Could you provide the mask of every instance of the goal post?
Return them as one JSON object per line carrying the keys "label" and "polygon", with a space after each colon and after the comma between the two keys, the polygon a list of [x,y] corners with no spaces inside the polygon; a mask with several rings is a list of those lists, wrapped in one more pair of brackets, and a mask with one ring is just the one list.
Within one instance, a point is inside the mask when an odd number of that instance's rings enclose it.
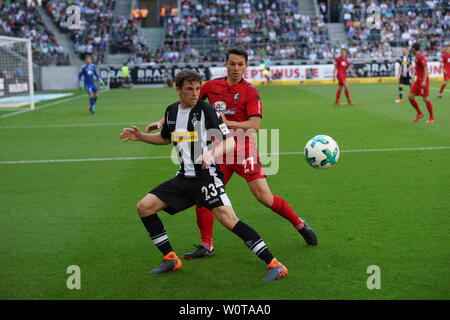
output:
{"label": "goal post", "polygon": [[31,40],[29,39],[0,36],[0,110],[3,108],[14,108],[28,106],[33,110],[35,107],[34,82],[32,49]]}

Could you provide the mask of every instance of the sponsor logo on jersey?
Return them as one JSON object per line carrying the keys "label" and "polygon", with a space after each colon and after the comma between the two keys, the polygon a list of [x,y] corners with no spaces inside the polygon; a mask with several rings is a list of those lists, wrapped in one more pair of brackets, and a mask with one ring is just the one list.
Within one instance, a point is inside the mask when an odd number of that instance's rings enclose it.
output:
{"label": "sponsor logo on jersey", "polygon": [[[236,110],[235,108],[226,110],[226,106],[227,106],[225,102],[221,101],[218,101],[214,103],[214,106],[216,110],[218,113],[229,114],[236,114]],[[220,117],[219,115],[218,117]]]}
{"label": "sponsor logo on jersey", "polygon": [[195,131],[189,131],[185,132],[171,132],[171,141],[179,143],[180,142],[198,142],[198,133]]}
{"label": "sponsor logo on jersey", "polygon": [[222,101],[216,101],[214,104],[215,109],[219,112],[224,112],[226,109],[226,103]]}

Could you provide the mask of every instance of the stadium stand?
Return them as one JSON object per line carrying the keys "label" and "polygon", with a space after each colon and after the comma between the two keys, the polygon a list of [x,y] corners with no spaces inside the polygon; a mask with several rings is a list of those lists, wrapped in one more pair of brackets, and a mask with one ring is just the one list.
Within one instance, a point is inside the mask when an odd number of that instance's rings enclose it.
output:
{"label": "stadium stand", "polygon": [[322,15],[313,13],[307,14],[301,12],[296,0],[278,0],[264,1],[248,0],[238,1],[220,0],[216,1],[204,0],[183,0],[179,14],[173,14],[173,8],[163,8],[160,17],[166,31],[164,47],[150,52],[144,45],[131,57],[130,63],[149,62],[169,63],[180,62],[202,62],[223,61],[226,48],[230,46],[240,46],[246,48],[249,53],[250,60],[261,60],[269,56],[272,60],[293,59],[299,59],[312,60],[332,57],[333,49],[329,41],[328,31]]}
{"label": "stadium stand", "polygon": [[[350,49],[350,58],[384,58],[392,56],[394,48],[410,46],[415,42],[420,42],[427,56],[435,56],[440,54],[442,46],[450,42],[450,5],[448,1],[444,0],[423,1],[397,0],[374,1],[346,0],[342,5],[342,20],[345,25]],[[382,32],[368,28],[365,22],[369,14],[366,8],[372,3],[380,7]]]}
{"label": "stadium stand", "polygon": [[0,35],[22,38],[27,38],[32,40],[33,63],[44,66],[49,65],[66,65],[70,63],[69,57],[64,51],[60,44],[58,44],[54,35],[51,31],[47,29],[35,7],[27,5],[27,0],[16,1],[0,0]]}
{"label": "stadium stand", "polygon": [[[112,30],[119,31],[118,26],[121,26],[119,17],[114,17],[113,14],[115,0],[103,0],[105,1],[95,0],[86,1],[80,0],[49,0],[43,2],[47,11],[55,21],[60,30],[68,34],[73,42],[76,53],[83,59],[86,54],[91,55],[95,63],[101,63],[105,62],[106,54],[110,45],[110,34]],[[81,29],[70,30],[67,23],[68,16],[66,12],[66,8],[71,5],[80,5],[82,18],[81,21]],[[116,36],[115,40],[111,40],[111,45],[115,45],[119,39],[124,41],[128,45],[128,39]]]}

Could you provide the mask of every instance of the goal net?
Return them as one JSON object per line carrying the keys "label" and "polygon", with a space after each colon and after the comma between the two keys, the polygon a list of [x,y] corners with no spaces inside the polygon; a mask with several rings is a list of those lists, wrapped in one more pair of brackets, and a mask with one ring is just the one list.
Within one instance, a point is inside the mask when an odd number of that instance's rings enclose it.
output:
{"label": "goal net", "polygon": [[0,36],[0,110],[4,108],[30,107],[33,110],[35,106],[34,95],[34,89],[31,40],[25,39]]}

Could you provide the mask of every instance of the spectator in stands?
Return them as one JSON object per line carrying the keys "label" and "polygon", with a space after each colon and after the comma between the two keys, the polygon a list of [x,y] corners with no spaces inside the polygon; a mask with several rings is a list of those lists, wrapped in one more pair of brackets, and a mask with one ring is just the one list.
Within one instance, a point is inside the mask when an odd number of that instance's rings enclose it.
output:
{"label": "spectator in stands", "polygon": [[58,43],[53,33],[47,29],[40,16],[37,10],[34,6],[28,4],[26,0],[10,2],[0,1],[0,34],[7,36],[31,39],[33,56],[33,63],[40,65],[66,65],[70,63],[69,57]]}

